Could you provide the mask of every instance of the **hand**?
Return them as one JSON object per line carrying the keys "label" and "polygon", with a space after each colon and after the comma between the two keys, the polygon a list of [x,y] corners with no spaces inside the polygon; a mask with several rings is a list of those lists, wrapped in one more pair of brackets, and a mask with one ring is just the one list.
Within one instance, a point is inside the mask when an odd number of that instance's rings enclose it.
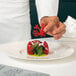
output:
{"label": "hand", "polygon": [[40,22],[40,26],[42,24],[46,25],[44,29],[44,33],[45,32],[49,35],[53,36],[55,40],[57,40],[61,38],[66,31],[66,26],[61,22],[60,22],[58,17],[56,16],[52,16],[48,17],[43,17]]}

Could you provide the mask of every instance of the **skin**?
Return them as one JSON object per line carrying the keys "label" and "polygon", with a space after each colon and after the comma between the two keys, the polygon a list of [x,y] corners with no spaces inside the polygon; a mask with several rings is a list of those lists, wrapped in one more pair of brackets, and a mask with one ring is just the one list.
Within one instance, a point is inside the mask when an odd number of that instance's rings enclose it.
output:
{"label": "skin", "polygon": [[66,25],[61,22],[57,16],[45,16],[47,17],[43,17],[40,21],[40,25],[43,24],[45,24],[46,25],[44,29],[44,33],[45,32],[49,35],[53,36],[55,40],[57,40],[61,38],[62,38],[63,35],[66,31]]}

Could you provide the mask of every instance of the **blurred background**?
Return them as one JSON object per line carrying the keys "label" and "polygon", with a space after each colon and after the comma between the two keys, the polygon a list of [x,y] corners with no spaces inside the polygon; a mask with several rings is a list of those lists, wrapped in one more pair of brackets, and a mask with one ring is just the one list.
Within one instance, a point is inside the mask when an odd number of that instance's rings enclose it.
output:
{"label": "blurred background", "polygon": [[[66,20],[67,16],[73,16],[71,17],[76,18],[76,0],[60,0],[59,5],[58,17],[60,18],[60,21],[64,22]],[[37,23],[38,25],[38,19],[37,12],[35,4],[35,0],[30,0],[30,7],[31,11],[30,12],[31,16],[30,14],[32,28],[31,33],[32,38],[35,38],[32,33],[33,29],[33,28]],[[51,37],[47,35],[46,37]],[[36,37],[39,38],[41,37]]]}

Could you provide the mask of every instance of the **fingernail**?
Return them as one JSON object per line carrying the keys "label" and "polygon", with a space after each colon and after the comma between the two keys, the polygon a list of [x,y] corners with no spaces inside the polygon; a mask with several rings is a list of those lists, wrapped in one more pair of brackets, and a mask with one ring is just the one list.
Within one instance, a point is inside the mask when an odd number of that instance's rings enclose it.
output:
{"label": "fingernail", "polygon": [[54,38],[58,37],[56,36],[58,35],[54,35]]}
{"label": "fingernail", "polygon": [[57,40],[57,38],[58,37],[54,36],[54,39]]}
{"label": "fingernail", "polygon": [[44,32],[47,32],[47,30],[48,29],[44,28]]}
{"label": "fingernail", "polygon": [[55,40],[58,40],[56,37]]}

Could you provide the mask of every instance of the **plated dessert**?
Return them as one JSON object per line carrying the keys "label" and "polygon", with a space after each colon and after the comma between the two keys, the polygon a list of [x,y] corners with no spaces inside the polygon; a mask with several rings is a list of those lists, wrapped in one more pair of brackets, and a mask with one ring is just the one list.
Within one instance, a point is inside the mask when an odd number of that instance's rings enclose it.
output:
{"label": "plated dessert", "polygon": [[49,60],[53,60],[60,59],[71,56],[74,52],[74,49],[69,46],[63,44],[59,44],[58,47],[56,43],[55,45],[55,42],[45,41],[47,39],[41,40],[42,39],[38,40],[27,40],[24,42],[16,42],[3,45],[2,44],[2,49],[0,46],[0,48],[2,51],[6,51],[5,52],[9,57],[18,59],[31,60],[39,60],[43,61],[46,60],[44,61]]}
{"label": "plated dessert", "polygon": [[31,56],[42,57],[40,56],[45,56],[49,54],[49,47],[47,42],[46,41],[42,42],[38,40],[32,40],[34,41],[29,41],[27,45],[27,54]]}

